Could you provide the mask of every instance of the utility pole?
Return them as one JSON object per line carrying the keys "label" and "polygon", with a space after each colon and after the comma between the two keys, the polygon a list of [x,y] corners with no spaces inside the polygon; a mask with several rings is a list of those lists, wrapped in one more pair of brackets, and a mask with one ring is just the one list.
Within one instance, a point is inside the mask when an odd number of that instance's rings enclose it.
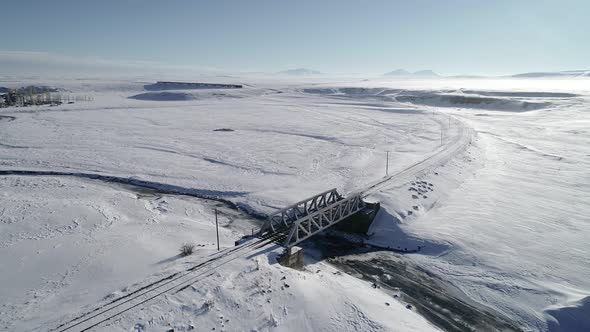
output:
{"label": "utility pole", "polygon": [[387,152],[386,150],[386,157],[387,155],[386,162],[386,176],[388,176],[389,160],[389,151],[390,153],[389,149]]}
{"label": "utility pole", "polygon": [[218,251],[220,250],[219,239],[218,222],[218,215],[217,208],[215,208],[215,215],[216,229],[217,243],[217,247]]}

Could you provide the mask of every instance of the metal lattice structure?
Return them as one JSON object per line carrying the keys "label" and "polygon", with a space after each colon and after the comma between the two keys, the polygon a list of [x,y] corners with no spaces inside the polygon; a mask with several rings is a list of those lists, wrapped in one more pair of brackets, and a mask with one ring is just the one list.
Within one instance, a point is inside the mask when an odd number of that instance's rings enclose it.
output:
{"label": "metal lattice structure", "polygon": [[365,207],[365,203],[362,200],[360,193],[354,194],[345,198],[338,194],[335,188],[327,191],[282,209],[270,215],[258,234],[262,235],[279,232],[288,235],[283,246],[289,248],[356,213]]}
{"label": "metal lattice structure", "polygon": [[285,230],[290,228],[295,221],[321,209],[342,199],[335,188],[296,203],[277,211],[270,215],[258,234],[260,235],[264,235],[268,233],[274,233]]}

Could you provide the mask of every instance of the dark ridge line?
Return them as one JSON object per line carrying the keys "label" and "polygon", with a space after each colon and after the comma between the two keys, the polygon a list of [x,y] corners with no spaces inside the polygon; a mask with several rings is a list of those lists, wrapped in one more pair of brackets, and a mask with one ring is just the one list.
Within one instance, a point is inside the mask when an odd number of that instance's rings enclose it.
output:
{"label": "dark ridge line", "polygon": [[11,122],[9,121],[13,121],[17,118],[13,116],[10,116],[0,115],[0,122],[2,121]]}
{"label": "dark ridge line", "polygon": [[258,212],[243,204],[236,203],[221,196],[232,197],[240,197],[248,194],[248,192],[228,191],[221,191],[202,189],[195,189],[174,185],[144,180],[93,173],[72,172],[50,171],[22,170],[0,170],[0,176],[49,176],[72,177],[102,181],[109,183],[113,183],[151,189],[159,193],[165,194],[180,195],[221,202],[227,205],[232,209],[242,211],[252,217],[261,220],[267,217],[265,214]]}

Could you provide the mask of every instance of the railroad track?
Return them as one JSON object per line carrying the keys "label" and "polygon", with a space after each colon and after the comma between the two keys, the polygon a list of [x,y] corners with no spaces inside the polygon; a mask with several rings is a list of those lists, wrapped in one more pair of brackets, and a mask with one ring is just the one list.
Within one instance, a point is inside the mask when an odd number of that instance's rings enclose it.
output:
{"label": "railroad track", "polygon": [[[172,294],[180,292],[209,276],[218,268],[250,253],[274,242],[278,243],[287,237],[283,232],[279,231],[259,238],[255,238],[238,246],[226,249],[214,255],[208,259],[182,271],[176,272],[139,288],[131,292],[66,321],[48,331],[53,332],[78,331],[88,331],[142,305],[166,294]],[[429,157],[410,166],[396,173],[381,179],[365,187],[361,192],[364,197],[394,185],[409,182],[414,177],[432,167],[446,161],[465,148],[471,141],[473,132],[459,121],[457,121],[461,127],[460,134],[447,144],[436,151]]]}
{"label": "railroad track", "polygon": [[226,249],[216,254],[212,257],[204,261],[194,265],[182,271],[173,273],[156,281],[143,286],[127,294],[112,300],[63,323],[48,331],[52,332],[79,331],[88,331],[108,321],[166,294],[172,294],[180,292],[203,279],[213,274],[216,269],[234,260],[244,256],[258,249],[275,242],[279,242],[287,236],[281,232],[277,232],[260,238],[255,238],[235,247]]}
{"label": "railroad track", "polygon": [[462,151],[471,143],[474,133],[472,129],[468,127],[459,120],[455,119],[455,123],[459,126],[460,133],[448,143],[438,149],[428,157],[409,166],[395,173],[382,178],[375,182],[368,185],[360,191],[363,198],[376,193],[388,187],[404,184],[410,182],[414,178],[425,172],[429,169],[445,163]]}

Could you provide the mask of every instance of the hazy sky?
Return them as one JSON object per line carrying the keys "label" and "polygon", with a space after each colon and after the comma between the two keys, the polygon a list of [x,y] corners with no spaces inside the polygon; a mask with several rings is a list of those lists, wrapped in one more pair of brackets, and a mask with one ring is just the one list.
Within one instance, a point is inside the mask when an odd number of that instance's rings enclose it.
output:
{"label": "hazy sky", "polygon": [[243,0],[228,1],[220,0],[166,0],[36,1],[3,1],[0,10],[0,29],[3,33],[0,45],[0,73],[20,67],[71,63],[81,65],[93,62],[120,64],[147,62],[176,66],[190,66],[221,69],[229,71],[276,71],[299,67],[307,67],[330,73],[357,73],[378,74],[398,68],[411,70],[432,69],[443,74],[505,74],[532,71],[549,71],[590,68],[590,1],[586,0],[487,0],[417,0],[391,1],[316,0],[312,1],[276,0],[269,1]]}

